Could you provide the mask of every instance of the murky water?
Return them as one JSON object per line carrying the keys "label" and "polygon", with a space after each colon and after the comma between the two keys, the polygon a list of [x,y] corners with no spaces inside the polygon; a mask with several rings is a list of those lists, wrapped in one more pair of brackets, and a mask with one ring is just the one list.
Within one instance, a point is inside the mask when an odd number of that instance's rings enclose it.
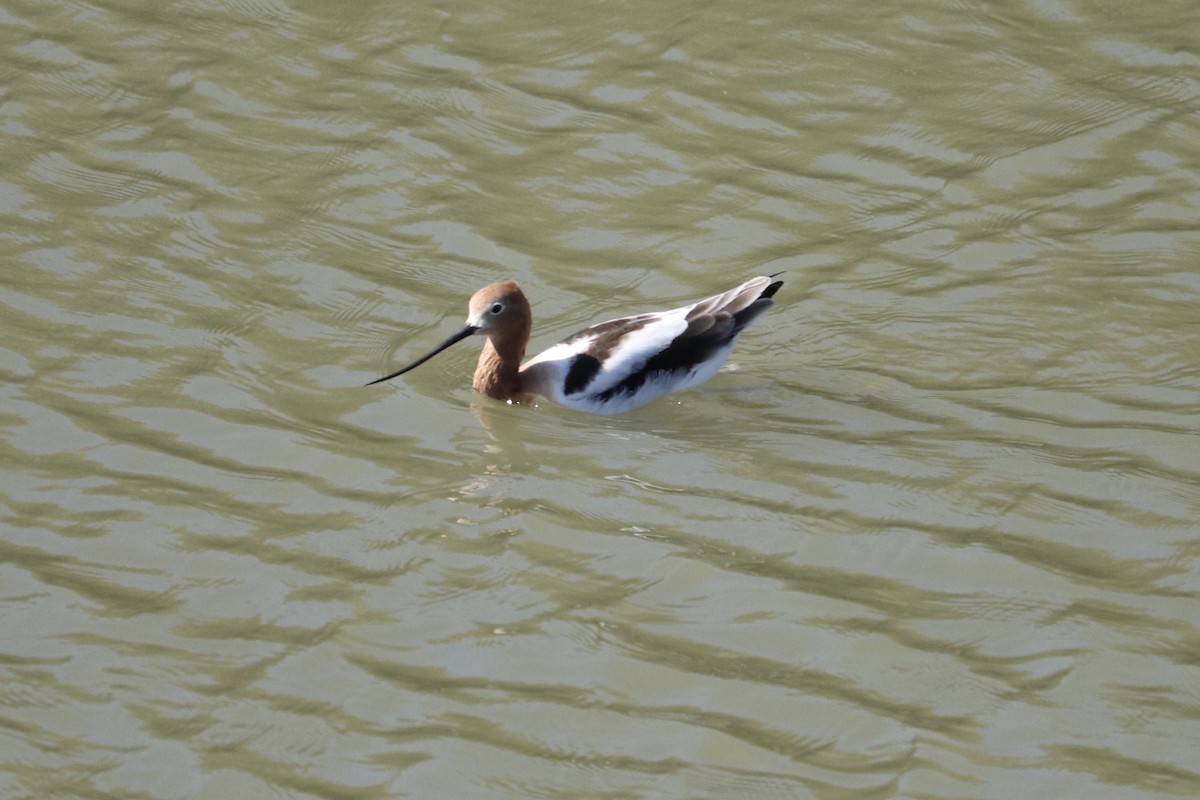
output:
{"label": "murky water", "polygon": [[[0,578],[0,798],[584,798],[1139,798],[1200,796],[1200,419],[1200,9],[1192,2],[819,5],[776,2],[531,4],[17,3],[0,11],[0,347],[3,499]],[[535,304],[534,350],[601,318],[685,303],[758,274],[783,271],[777,306],[744,336],[728,370],[704,386],[614,419],[504,405],[472,396],[467,345],[389,385],[360,385],[426,350],[460,325],[470,291],[491,280],[518,278]]]}

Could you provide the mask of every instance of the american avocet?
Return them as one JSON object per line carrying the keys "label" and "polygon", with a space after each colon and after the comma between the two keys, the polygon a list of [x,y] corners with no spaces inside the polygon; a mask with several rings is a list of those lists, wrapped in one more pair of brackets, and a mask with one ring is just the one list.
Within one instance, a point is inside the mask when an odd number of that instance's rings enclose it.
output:
{"label": "american avocet", "polygon": [[402,369],[366,384],[373,385],[406,373],[452,345],[475,334],[487,336],[473,378],[473,389],[494,398],[522,402],[537,394],[574,409],[601,414],[621,413],[672,392],[695,386],[713,376],[723,364],[743,329],[773,304],[771,298],[783,283],[764,276],[751,279],[735,288],[684,307],[612,320],[581,330],[521,365],[531,329],[530,303],[514,280],[490,284],[471,296],[466,325],[426,355]]}

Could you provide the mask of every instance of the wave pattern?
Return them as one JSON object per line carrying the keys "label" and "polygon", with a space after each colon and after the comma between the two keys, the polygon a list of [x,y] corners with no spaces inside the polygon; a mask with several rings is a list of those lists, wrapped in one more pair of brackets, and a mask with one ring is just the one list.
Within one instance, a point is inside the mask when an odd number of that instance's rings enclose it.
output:
{"label": "wave pattern", "polygon": [[[134,10],[30,0],[0,14],[10,69],[0,103],[0,248],[0,465],[0,795],[7,797],[1012,797],[1195,797],[1197,597],[1200,592],[1198,429],[1200,303],[1195,55],[1184,1],[1088,13],[1059,3],[972,8],[925,3],[864,15],[848,6],[753,2],[680,11],[676,4],[431,6],[200,2]],[[695,390],[612,420],[488,403],[471,396],[466,346],[383,390],[360,385],[458,326],[470,291],[489,281],[517,277],[535,302],[535,348],[608,316],[682,303],[757,273],[783,271],[787,283],[771,313],[746,334],[727,373]]]}

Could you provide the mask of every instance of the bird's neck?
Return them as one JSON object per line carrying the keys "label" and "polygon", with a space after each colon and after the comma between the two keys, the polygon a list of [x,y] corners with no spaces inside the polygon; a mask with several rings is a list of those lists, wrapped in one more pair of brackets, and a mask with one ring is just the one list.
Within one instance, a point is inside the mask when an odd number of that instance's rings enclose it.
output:
{"label": "bird's neck", "polygon": [[502,345],[499,349],[489,337],[485,342],[473,378],[473,389],[490,397],[507,400],[520,392],[520,364],[524,354],[524,346],[514,347]]}

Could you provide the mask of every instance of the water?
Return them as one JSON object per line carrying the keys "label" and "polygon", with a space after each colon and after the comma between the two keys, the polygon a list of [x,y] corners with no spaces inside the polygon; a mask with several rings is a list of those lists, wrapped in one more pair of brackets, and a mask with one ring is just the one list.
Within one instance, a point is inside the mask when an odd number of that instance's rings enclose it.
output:
{"label": "water", "polygon": [[[0,256],[2,449],[0,798],[473,797],[1151,798],[1200,796],[1199,490],[1200,290],[1200,15],[1189,2],[1123,7],[1050,2],[874,8],[751,1],[730,5],[618,4],[444,6],[218,3],[96,5],[17,1],[0,13]],[[460,326],[470,292],[493,279],[519,279],[535,306],[534,350],[602,318],[685,303],[762,273],[784,272],[777,306],[745,334],[726,372],[699,388],[614,419],[504,405],[472,396],[467,344],[385,387],[360,386],[422,353]]]}

